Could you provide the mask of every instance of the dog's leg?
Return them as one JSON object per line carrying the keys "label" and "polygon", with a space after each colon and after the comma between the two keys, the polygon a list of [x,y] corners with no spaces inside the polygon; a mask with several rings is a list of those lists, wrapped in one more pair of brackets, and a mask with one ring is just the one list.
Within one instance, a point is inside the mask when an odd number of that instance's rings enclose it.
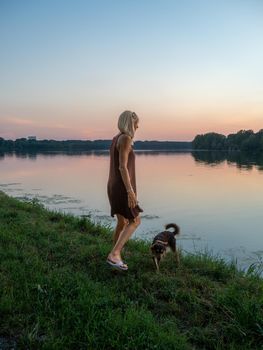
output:
{"label": "dog's leg", "polygon": [[158,268],[157,270],[159,273],[160,269],[160,263],[161,259],[159,256],[157,259],[157,264]]}
{"label": "dog's leg", "polygon": [[176,241],[175,239],[174,244],[173,251],[175,255],[175,258],[177,267],[179,266],[180,260],[179,253],[176,247]]}
{"label": "dog's leg", "polygon": [[176,249],[175,255],[176,261],[177,266],[179,266],[180,262],[180,258],[179,253]]}
{"label": "dog's leg", "polygon": [[157,272],[159,272],[159,263],[158,259],[154,256],[153,258],[152,256],[154,264],[156,268]]}

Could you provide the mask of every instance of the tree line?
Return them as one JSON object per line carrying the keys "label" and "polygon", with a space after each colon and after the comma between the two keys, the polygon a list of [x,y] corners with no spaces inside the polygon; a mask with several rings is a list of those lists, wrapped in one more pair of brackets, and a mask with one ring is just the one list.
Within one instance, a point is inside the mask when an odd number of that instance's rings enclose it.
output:
{"label": "tree line", "polygon": [[[23,152],[48,151],[68,151],[66,152],[97,150],[109,150],[112,140],[93,140],[95,141],[87,140],[67,140],[63,141],[51,140],[32,140],[25,138],[19,138],[14,141],[12,140],[6,140],[0,137],[0,151],[19,151]],[[179,149],[184,150],[193,148],[191,142],[167,141],[135,141],[134,146],[134,150],[175,150]]]}
{"label": "tree line", "polygon": [[214,150],[223,150],[254,151],[263,151],[263,129],[262,129],[255,133],[254,134],[253,130],[241,130],[234,134],[230,134],[227,136],[220,134],[212,132],[204,134],[198,135],[195,137],[192,143],[193,149]]}
{"label": "tree line", "polygon": [[[134,150],[188,150],[192,149],[203,150],[221,150],[256,151],[263,151],[263,129],[262,129],[255,133],[251,130],[241,130],[236,133],[230,134],[226,136],[222,134],[212,132],[196,136],[192,142],[170,141],[135,141],[134,146]],[[15,140],[6,140],[0,137],[0,150],[3,151],[29,152],[46,151],[65,151],[70,152],[96,150],[109,150],[111,144],[111,140],[66,140],[62,141],[54,140],[35,140],[24,138],[19,138]]]}

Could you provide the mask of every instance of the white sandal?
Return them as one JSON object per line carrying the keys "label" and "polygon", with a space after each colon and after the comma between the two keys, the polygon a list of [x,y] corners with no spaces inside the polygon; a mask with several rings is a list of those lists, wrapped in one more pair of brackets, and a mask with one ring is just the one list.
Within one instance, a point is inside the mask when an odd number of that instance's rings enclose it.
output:
{"label": "white sandal", "polygon": [[126,264],[121,260],[120,260],[116,262],[113,261],[109,259],[107,259],[106,262],[113,267],[120,270],[124,270],[122,271],[128,270],[128,268],[127,264]]}

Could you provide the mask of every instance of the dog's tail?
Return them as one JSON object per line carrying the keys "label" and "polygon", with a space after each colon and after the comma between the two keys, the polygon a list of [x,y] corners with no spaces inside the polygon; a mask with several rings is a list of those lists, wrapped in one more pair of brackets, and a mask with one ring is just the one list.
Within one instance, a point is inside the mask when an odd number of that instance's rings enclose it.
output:
{"label": "dog's tail", "polygon": [[180,233],[180,229],[179,226],[174,223],[170,223],[170,224],[165,225],[165,229],[173,228],[174,230],[174,235],[176,235]]}

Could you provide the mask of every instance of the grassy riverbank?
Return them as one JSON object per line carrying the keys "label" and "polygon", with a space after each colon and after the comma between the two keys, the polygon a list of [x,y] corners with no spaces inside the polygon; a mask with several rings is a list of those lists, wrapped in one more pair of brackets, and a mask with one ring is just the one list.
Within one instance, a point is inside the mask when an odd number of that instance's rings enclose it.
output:
{"label": "grassy riverbank", "polygon": [[160,274],[155,273],[149,253],[149,244],[139,241],[129,241],[125,249],[124,258],[129,265],[129,272],[114,272],[106,266],[105,259],[111,247],[111,233],[107,228],[94,225],[86,220],[45,210],[36,203],[24,203],[9,197],[0,191],[0,294],[0,347],[9,344],[18,349],[155,349],[262,349],[263,337],[263,281],[256,276],[243,274],[221,260],[203,255],[196,256],[188,255],[181,256],[181,267],[176,271],[172,255],[168,255],[162,265]]}

